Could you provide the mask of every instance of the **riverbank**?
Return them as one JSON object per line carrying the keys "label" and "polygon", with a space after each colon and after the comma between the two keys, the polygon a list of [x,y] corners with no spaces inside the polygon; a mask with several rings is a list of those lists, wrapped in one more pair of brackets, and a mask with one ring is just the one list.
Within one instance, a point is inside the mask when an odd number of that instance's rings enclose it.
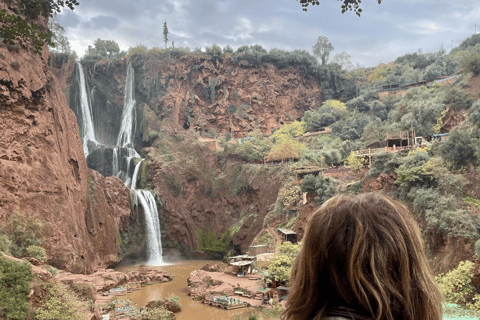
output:
{"label": "riverbank", "polygon": [[[274,320],[279,318],[262,313],[259,309],[250,307],[241,309],[231,310],[227,310],[218,308],[205,304],[200,301],[195,301],[192,297],[188,295],[188,278],[193,271],[201,269],[207,263],[211,264],[213,263],[218,264],[220,269],[226,268],[226,264],[219,261],[205,260],[183,260],[181,261],[173,262],[167,265],[149,268],[164,270],[173,276],[173,281],[165,283],[151,285],[143,287],[140,290],[132,292],[118,298],[121,299],[129,299],[139,308],[146,306],[149,301],[165,299],[172,295],[178,296],[180,301],[182,311],[175,314],[176,320],[213,320],[211,319],[219,320],[248,319],[249,315],[253,313],[258,314],[258,319],[267,320]],[[129,266],[116,269],[119,271],[126,271],[139,268],[137,266]]]}

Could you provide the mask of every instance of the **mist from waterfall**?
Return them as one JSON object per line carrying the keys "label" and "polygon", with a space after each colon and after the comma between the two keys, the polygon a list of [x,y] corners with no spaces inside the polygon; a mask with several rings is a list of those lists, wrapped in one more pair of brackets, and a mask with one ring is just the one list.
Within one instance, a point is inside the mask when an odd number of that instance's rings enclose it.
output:
{"label": "mist from waterfall", "polygon": [[87,93],[83,68],[80,62],[77,63],[79,70],[80,89],[80,93],[81,99],[80,98],[81,106],[81,110],[83,121],[83,147],[85,156],[89,155],[88,145],[88,141],[91,141],[98,145],[98,143],[96,139],[95,134],[91,109],[91,104]]}

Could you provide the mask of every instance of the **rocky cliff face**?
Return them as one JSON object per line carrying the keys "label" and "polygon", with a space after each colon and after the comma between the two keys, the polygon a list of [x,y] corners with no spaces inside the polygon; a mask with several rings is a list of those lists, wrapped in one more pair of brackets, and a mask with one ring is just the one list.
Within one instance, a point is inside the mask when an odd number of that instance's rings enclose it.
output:
{"label": "rocky cliff face", "polygon": [[[155,137],[155,132],[162,130],[188,128],[208,131],[213,129],[217,134],[228,133],[233,137],[242,137],[256,129],[269,133],[281,125],[301,118],[306,110],[321,104],[322,98],[320,85],[314,80],[304,78],[298,69],[291,67],[279,69],[270,64],[264,64],[257,68],[242,67],[242,61],[234,65],[230,58],[213,60],[210,56],[191,54],[178,58],[168,58],[161,54],[148,53],[144,55],[134,55],[129,59],[135,70],[135,93],[139,115],[137,119],[136,148],[142,149],[141,137],[145,141]],[[127,59],[110,61],[86,60],[82,62],[87,73],[88,91],[90,92],[97,136],[106,144],[114,144],[111,137],[118,134],[122,109],[125,83]],[[81,113],[77,109],[78,101],[78,85],[72,84],[71,91],[71,105],[81,122]],[[73,82],[79,77],[73,76]]]}
{"label": "rocky cliff face", "polygon": [[[47,251],[49,258],[49,263],[56,267],[78,272],[91,272],[100,266],[106,266],[117,259],[118,249],[115,238],[115,229],[130,216],[129,193],[122,183],[113,178],[107,179],[88,169],[80,140],[78,125],[74,114],[67,105],[61,84],[48,67],[47,63],[49,55],[48,48],[44,48],[41,56],[34,54],[31,44],[23,44],[16,47],[1,46],[0,52],[0,225],[5,229],[13,212],[18,211],[28,216],[35,215],[51,227],[42,245]],[[90,178],[103,188],[100,194],[90,197],[87,193]],[[47,21],[39,21],[45,26]]]}
{"label": "rocky cliff face", "polygon": [[[120,129],[127,69],[130,62],[135,70],[135,96],[137,113],[135,132],[135,147],[139,152],[144,145],[143,153],[147,158],[142,169],[140,187],[155,191],[159,208],[164,247],[187,247],[194,250],[202,247],[202,239],[212,235],[219,238],[231,239],[233,245],[245,252],[256,234],[262,229],[264,218],[272,208],[285,176],[277,169],[246,165],[241,162],[229,160],[219,162],[215,153],[199,143],[191,132],[202,131],[217,135],[228,134],[232,137],[242,137],[257,129],[264,133],[268,133],[284,124],[301,118],[306,110],[319,105],[322,100],[320,85],[314,80],[304,78],[297,68],[278,69],[268,63],[257,68],[247,68],[240,62],[234,65],[230,59],[219,60],[203,55],[190,54],[179,58],[170,58],[158,53],[150,53],[143,55],[135,55],[128,59],[109,61],[86,60],[82,62],[92,109],[95,131],[98,140],[105,145],[88,155],[88,165],[107,176],[112,174],[113,152],[109,145],[114,145]],[[79,102],[78,66],[71,81],[70,103],[82,127],[83,122]],[[136,238],[134,227],[121,238]]]}

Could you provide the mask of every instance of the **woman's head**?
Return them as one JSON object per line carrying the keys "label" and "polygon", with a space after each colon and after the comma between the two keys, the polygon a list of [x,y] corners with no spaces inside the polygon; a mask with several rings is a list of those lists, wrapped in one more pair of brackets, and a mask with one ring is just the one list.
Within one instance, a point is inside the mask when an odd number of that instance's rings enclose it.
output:
{"label": "woman's head", "polygon": [[363,194],[358,196],[336,196],[325,203],[311,216],[302,244],[302,249],[297,257],[292,271],[291,288],[287,301],[287,309],[283,316],[287,319],[307,319],[322,318],[330,307],[341,306],[351,307],[365,313],[378,320],[382,319],[391,320],[399,318],[413,320],[441,320],[441,297],[430,270],[419,228],[408,209],[399,202],[380,194]]}

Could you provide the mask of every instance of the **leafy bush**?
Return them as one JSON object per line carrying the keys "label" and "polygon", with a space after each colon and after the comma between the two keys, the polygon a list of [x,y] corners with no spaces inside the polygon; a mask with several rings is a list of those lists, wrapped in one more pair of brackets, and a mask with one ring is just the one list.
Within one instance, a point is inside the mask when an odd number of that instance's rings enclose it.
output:
{"label": "leafy bush", "polygon": [[45,263],[48,257],[44,248],[37,246],[33,245],[28,247],[27,246],[26,252],[27,250],[27,256],[30,257],[34,258],[38,260],[42,263]]}
{"label": "leafy bush", "polygon": [[129,58],[134,55],[137,54],[143,55],[143,54],[147,53],[148,49],[145,45],[140,44],[134,47],[129,47],[125,56],[127,58]]}
{"label": "leafy bush", "polygon": [[294,121],[294,122],[287,124],[284,125],[274,132],[270,137],[276,141],[279,141],[285,139],[292,139],[297,137],[301,135],[305,132],[305,126],[306,126],[305,122]]}
{"label": "leafy bush", "polygon": [[350,167],[354,170],[357,171],[363,168],[363,162],[360,158],[356,157],[354,152],[352,151],[345,161],[345,164]]}
{"label": "leafy bush", "polygon": [[477,215],[465,210],[460,209],[453,211],[441,211],[437,209],[427,211],[426,215],[428,226],[432,228],[436,228],[439,231],[450,237],[462,237],[471,239],[475,239],[479,237],[480,225],[480,217]]}
{"label": "leafy bush", "polygon": [[299,158],[301,153],[306,147],[304,144],[295,139],[288,139],[284,138],[279,140],[272,146],[268,155],[268,158],[272,160],[282,160],[286,159]]}
{"label": "leafy bush", "polygon": [[202,229],[197,229],[195,232],[198,244],[199,250],[207,250],[225,253],[227,253],[230,240],[227,234],[224,234],[219,237],[212,231],[205,228]]}
{"label": "leafy bush", "polygon": [[458,111],[464,109],[469,109],[472,105],[474,101],[469,95],[468,93],[462,90],[460,90],[456,87],[451,87],[450,89],[446,91],[445,96],[443,102],[449,106],[451,110]]}
{"label": "leafy bush", "polygon": [[146,313],[142,314],[140,319],[145,320],[169,320],[173,319],[172,313],[171,313],[163,307],[159,308],[149,309]]}
{"label": "leafy bush", "polygon": [[10,253],[11,242],[6,234],[5,235],[1,229],[0,230],[0,252],[3,252],[7,254],[11,254]]}
{"label": "leafy bush", "polygon": [[372,164],[370,170],[370,175],[377,176],[383,173],[390,173],[396,170],[400,166],[402,162],[397,154],[387,152],[375,156],[372,160]]}
{"label": "leafy bush", "polygon": [[300,160],[298,163],[299,166],[318,166],[322,164],[321,157],[317,152],[309,148],[306,148],[300,152]]}
{"label": "leafy bush", "polygon": [[30,289],[30,281],[32,280],[31,265],[27,262],[18,262],[10,260],[4,257],[2,253],[0,256],[0,318],[8,320],[20,320],[27,319],[27,313],[30,306],[27,300]]}
{"label": "leafy bush", "polygon": [[314,175],[310,174],[304,176],[302,182],[300,186],[302,192],[314,192],[318,194],[316,199],[319,204],[321,204],[330,198],[337,194],[337,186],[334,180],[324,177],[322,171],[315,177]]}
{"label": "leafy bush", "polygon": [[265,139],[253,137],[250,140],[244,141],[240,144],[236,145],[233,150],[233,153],[239,154],[243,157],[248,161],[263,161],[264,157],[268,155],[272,147],[272,143],[269,139]]}
{"label": "leafy bush", "polygon": [[356,111],[364,113],[370,110],[370,108],[369,104],[366,103],[363,96],[361,96],[347,102],[346,105],[349,110],[352,111],[356,110]]}
{"label": "leafy bush", "polygon": [[27,248],[31,246],[38,246],[42,243],[43,235],[43,230],[45,229],[46,225],[40,221],[38,217],[34,215],[28,217],[16,210],[12,215],[7,226],[7,230],[9,234],[11,245],[10,250],[13,256],[20,258],[28,255]]}
{"label": "leafy bush", "polygon": [[355,140],[361,138],[365,128],[371,120],[369,116],[363,113],[356,112],[352,112],[349,116],[342,119],[338,121],[331,125],[332,133],[343,140]]}
{"label": "leafy bush", "polygon": [[469,163],[476,164],[478,160],[475,150],[477,146],[476,141],[475,141],[479,134],[478,129],[474,130],[456,127],[450,132],[447,140],[441,143],[441,145],[438,149],[439,153],[451,168],[458,169],[468,166]]}
{"label": "leafy bush", "polygon": [[465,306],[473,298],[474,292],[474,287],[472,283],[473,271],[474,263],[470,261],[461,261],[457,268],[445,274],[441,274],[435,277],[439,289],[446,302],[455,303],[459,303]]}
{"label": "leafy bush", "polygon": [[297,255],[300,250],[300,245],[296,244],[295,246],[288,241],[279,246],[279,253],[274,254],[268,267],[269,274],[270,272],[270,277],[277,281],[287,281],[290,279],[293,263]]}
{"label": "leafy bush", "polygon": [[36,320],[55,320],[59,319],[66,320],[80,320],[84,319],[84,315],[87,310],[86,305],[77,299],[76,295],[65,286],[62,284],[57,284],[49,282],[44,284],[44,290],[48,292],[48,298],[36,311]]}

